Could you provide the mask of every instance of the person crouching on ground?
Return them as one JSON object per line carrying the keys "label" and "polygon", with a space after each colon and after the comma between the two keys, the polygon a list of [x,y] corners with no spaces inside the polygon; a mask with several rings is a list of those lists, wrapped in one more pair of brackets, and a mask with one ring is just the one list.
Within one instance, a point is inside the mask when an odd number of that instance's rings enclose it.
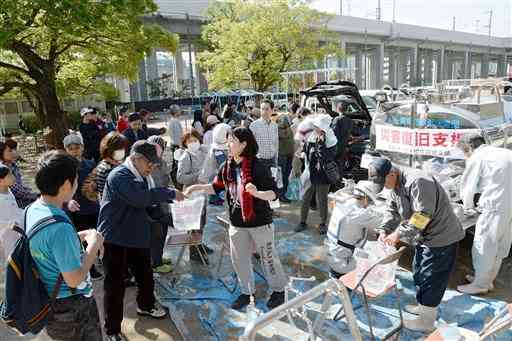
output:
{"label": "person crouching on ground", "polygon": [[160,162],[157,153],[157,146],[144,140],[135,142],[132,147],[130,155],[123,164],[115,168],[108,176],[100,206],[98,229],[105,238],[105,250],[103,260],[105,274],[104,287],[105,330],[109,341],[119,341],[125,340],[121,334],[121,325],[123,318],[125,286],[124,282],[128,265],[135,277],[137,284],[137,314],[157,318],[165,318],[166,312],[156,304],[154,293],[154,284],[150,250],[151,230],[147,209],[154,205],[183,199],[182,193],[173,189],[155,187],[150,175]]}
{"label": "person crouching on ground", "polygon": [[230,221],[229,235],[230,239],[232,263],[239,280],[242,293],[232,305],[233,309],[239,310],[246,306],[250,303],[250,295],[254,295],[255,289],[252,261],[251,243],[255,244],[263,264],[264,274],[272,292],[266,306],[272,309],[278,306],[284,302],[284,289],[287,282],[287,278],[284,272],[275,246],[274,235],[274,228],[269,201],[278,199],[278,192],[268,165],[257,159],[258,145],[252,132],[247,128],[240,127],[235,129],[229,137],[229,147],[230,157],[223,165],[214,180],[211,184],[201,184],[190,186],[185,192],[187,196],[196,191],[206,191],[210,194],[219,193],[226,189]]}
{"label": "person crouching on ground", "polygon": [[353,254],[356,247],[363,247],[370,232],[375,230],[380,224],[382,220],[382,214],[374,209],[376,197],[381,188],[371,182],[362,180],[355,187],[352,194],[352,198],[343,203],[341,208],[339,208],[343,215],[337,224],[330,224],[327,233],[327,237],[324,242],[328,249],[327,259],[329,264],[331,277],[337,278],[355,269],[356,264]]}

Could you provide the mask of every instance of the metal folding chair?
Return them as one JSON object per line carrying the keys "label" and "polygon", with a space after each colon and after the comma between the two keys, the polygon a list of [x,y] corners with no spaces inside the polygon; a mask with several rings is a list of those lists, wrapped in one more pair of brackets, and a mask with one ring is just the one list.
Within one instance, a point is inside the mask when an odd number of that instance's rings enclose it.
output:
{"label": "metal folding chair", "polygon": [[178,268],[180,264],[184,254],[186,247],[192,247],[196,249],[200,257],[201,261],[203,265],[208,266],[207,260],[207,253],[203,246],[202,239],[202,233],[199,231],[192,231],[181,234],[172,235],[167,242],[167,246],[173,248],[179,247],[180,249],[176,263],[176,264],[172,272],[174,274]]}
{"label": "metal folding chair", "polygon": [[[393,284],[392,284],[378,292],[368,291],[365,287],[363,283],[366,278],[369,274],[376,266],[389,264],[398,260],[406,250],[406,246],[402,246],[399,250],[387,256],[380,259],[369,268],[363,275],[359,281],[357,279],[357,272],[354,270],[344,275],[339,279],[344,285],[346,287],[352,290],[352,295],[359,294],[362,296],[364,305],[368,319],[369,328],[372,340],[375,340],[375,335],[373,329],[373,324],[368,299],[376,299],[381,297],[392,291],[395,293],[397,306],[400,317],[400,325],[395,328],[385,335],[383,339],[384,340],[388,339],[395,334],[400,333],[403,327],[403,314],[400,302],[400,295],[396,283],[396,278]],[[335,315],[334,320],[339,320],[344,317],[341,313],[341,308]]]}

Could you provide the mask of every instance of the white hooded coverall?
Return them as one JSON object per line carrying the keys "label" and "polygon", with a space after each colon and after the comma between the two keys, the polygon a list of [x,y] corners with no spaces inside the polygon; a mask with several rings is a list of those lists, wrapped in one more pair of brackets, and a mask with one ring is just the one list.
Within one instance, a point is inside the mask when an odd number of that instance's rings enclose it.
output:
{"label": "white hooded coverall", "polygon": [[479,287],[489,288],[499,271],[503,258],[507,257],[512,243],[512,151],[487,145],[482,145],[474,151],[470,158],[466,162],[466,167],[461,180],[461,196],[466,210],[474,207],[474,194],[481,193],[478,206],[482,213],[477,220],[472,251],[472,256],[475,273],[474,284]]}

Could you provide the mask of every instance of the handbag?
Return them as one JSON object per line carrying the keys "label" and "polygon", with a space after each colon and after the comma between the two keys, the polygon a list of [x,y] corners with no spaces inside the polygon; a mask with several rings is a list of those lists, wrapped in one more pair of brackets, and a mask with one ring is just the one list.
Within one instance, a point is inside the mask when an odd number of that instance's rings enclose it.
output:
{"label": "handbag", "polygon": [[339,172],[337,163],[334,161],[328,161],[322,166],[328,180],[329,184],[336,184],[340,179],[340,174]]}

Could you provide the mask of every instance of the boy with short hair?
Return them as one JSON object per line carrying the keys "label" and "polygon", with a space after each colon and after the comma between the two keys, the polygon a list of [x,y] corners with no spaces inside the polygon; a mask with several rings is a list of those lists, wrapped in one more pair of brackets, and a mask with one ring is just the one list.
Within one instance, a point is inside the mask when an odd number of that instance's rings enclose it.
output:
{"label": "boy with short hair", "polygon": [[[48,226],[35,235],[30,242],[30,251],[41,279],[49,294],[54,290],[58,277],[62,276],[62,281],[46,329],[48,335],[55,340],[84,340],[97,341],[102,340],[102,335],[96,303],[92,293],[92,286],[89,276],[89,271],[103,245],[103,237],[94,229],[83,231],[77,233],[72,223],[63,209],[65,203],[71,201],[78,185],[78,160],[63,151],[51,151],[44,154],[39,160],[35,179],[36,185],[41,193],[41,197],[27,209],[25,225],[27,235],[37,223],[43,219],[56,216],[64,217],[68,222],[57,222]],[[87,249],[83,248],[81,242],[87,242]]]}

